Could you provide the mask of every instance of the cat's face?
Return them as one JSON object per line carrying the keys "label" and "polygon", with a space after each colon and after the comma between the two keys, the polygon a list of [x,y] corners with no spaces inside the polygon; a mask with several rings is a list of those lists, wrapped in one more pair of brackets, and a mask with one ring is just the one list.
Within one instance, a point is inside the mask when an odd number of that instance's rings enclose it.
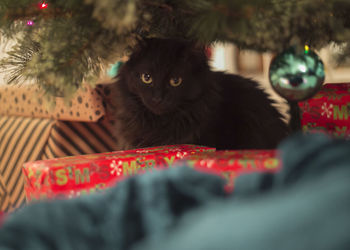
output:
{"label": "cat's face", "polygon": [[208,67],[204,52],[195,51],[189,43],[181,42],[174,40],[151,39],[141,46],[130,57],[129,61],[125,64],[121,73],[127,84],[129,90],[140,98],[143,104],[148,110],[157,115],[160,115],[173,112],[184,107],[199,98],[202,94],[206,87]]}

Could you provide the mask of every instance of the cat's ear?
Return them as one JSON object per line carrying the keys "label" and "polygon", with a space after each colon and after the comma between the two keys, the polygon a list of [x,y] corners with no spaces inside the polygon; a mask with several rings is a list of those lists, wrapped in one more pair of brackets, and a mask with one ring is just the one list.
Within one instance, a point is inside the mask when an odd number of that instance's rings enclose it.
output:
{"label": "cat's ear", "polygon": [[207,55],[207,51],[209,46],[200,42],[196,41],[189,41],[186,49],[186,53],[188,56],[189,57],[197,59],[200,61],[207,61],[208,57]]}
{"label": "cat's ear", "polygon": [[135,56],[139,55],[140,52],[144,52],[148,50],[151,50],[155,48],[160,48],[159,43],[161,43],[162,39],[152,38],[140,38],[140,37],[136,39],[134,45],[133,43],[131,51]]}
{"label": "cat's ear", "polygon": [[177,45],[182,47],[183,50],[186,50],[186,52],[193,52],[195,53],[202,50],[205,46],[201,43],[197,41],[192,40],[178,39],[174,39],[174,41],[177,41]]}
{"label": "cat's ear", "polygon": [[193,50],[198,50],[203,51],[206,47],[206,45],[198,41],[190,41],[191,47]]}
{"label": "cat's ear", "polygon": [[136,38],[133,42],[134,43],[130,44],[128,49],[127,52],[129,54],[129,58],[128,62],[129,66],[133,65],[135,62],[136,64],[139,59],[141,55],[142,58],[142,55],[150,42],[149,39],[140,38]]}
{"label": "cat's ear", "polygon": [[143,39],[139,37],[137,37],[131,46],[131,48],[130,49],[132,53],[136,53],[141,51],[142,49],[146,47],[147,41],[146,43],[146,39]]}

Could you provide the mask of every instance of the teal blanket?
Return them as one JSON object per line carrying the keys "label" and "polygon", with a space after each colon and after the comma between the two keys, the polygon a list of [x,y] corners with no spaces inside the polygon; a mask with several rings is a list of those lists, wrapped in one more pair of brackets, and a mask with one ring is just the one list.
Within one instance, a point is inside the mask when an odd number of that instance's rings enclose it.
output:
{"label": "teal blanket", "polygon": [[322,135],[304,136],[298,135],[287,140],[281,146],[284,165],[283,170],[277,174],[252,174],[239,177],[235,184],[235,192],[228,196],[223,190],[224,183],[220,178],[198,172],[186,167],[150,173],[128,179],[117,186],[101,194],[74,199],[34,204],[18,211],[8,218],[0,230],[0,250],[12,250],[16,249],[37,250],[51,249],[78,250],[130,249],[135,250],[173,250],[236,249],[253,250],[296,249],[301,250],[318,249],[350,249],[350,142],[342,140],[331,140]]}

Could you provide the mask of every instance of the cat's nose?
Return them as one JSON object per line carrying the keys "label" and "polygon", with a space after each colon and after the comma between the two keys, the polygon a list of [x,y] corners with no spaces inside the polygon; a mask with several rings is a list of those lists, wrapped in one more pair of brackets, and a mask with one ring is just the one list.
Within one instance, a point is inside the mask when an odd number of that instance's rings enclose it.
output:
{"label": "cat's nose", "polygon": [[152,97],[152,101],[155,103],[160,103],[162,100],[162,98],[158,96],[159,97]]}

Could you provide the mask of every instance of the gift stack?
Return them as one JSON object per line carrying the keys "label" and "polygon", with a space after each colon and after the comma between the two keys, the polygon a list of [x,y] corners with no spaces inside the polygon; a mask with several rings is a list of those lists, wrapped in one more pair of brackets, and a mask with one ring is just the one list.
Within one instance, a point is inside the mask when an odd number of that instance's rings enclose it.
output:
{"label": "gift stack", "polygon": [[304,102],[299,103],[301,110],[301,124],[303,131],[308,133],[319,132],[330,134],[336,137],[345,138],[350,138],[350,83],[345,83],[343,84],[325,84],[322,88],[314,97]]}
{"label": "gift stack", "polygon": [[188,166],[200,171],[204,171],[219,175],[227,180],[227,190],[232,190],[234,178],[242,173],[261,171],[277,171],[281,165],[277,151],[271,150],[266,151],[260,150],[226,151],[217,151],[213,148],[191,145],[173,145],[169,146],[165,146],[97,154],[76,156],[25,163],[23,170],[25,178],[25,189],[27,201],[31,201],[40,199],[65,198],[69,198],[102,190],[115,185],[124,179],[130,176],[147,172],[155,169],[160,170],[171,167]]}
{"label": "gift stack", "polygon": [[101,87],[92,88],[88,85],[82,87],[68,103],[63,97],[48,97],[38,86],[24,83],[16,85],[0,85],[0,211],[9,212],[21,206],[25,201],[24,182],[22,167],[25,162],[77,155],[98,153],[114,151],[118,148],[115,141],[111,136],[111,124],[105,107],[109,91],[108,85],[97,85]]}

